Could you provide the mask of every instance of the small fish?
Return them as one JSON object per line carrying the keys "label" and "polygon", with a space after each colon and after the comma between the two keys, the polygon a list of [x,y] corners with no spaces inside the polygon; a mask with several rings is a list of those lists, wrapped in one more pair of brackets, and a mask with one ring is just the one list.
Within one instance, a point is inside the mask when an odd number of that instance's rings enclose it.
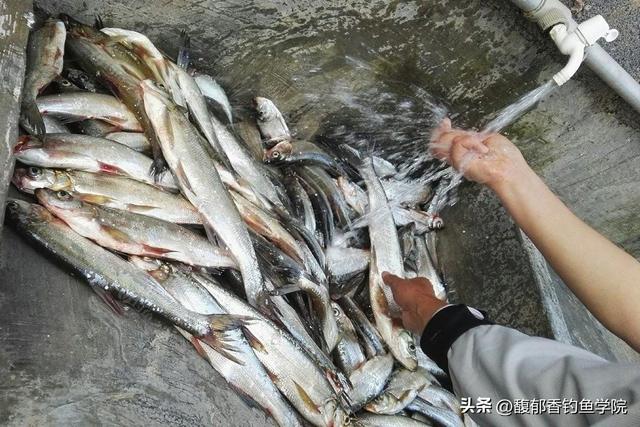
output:
{"label": "small fish", "polygon": [[271,100],[261,97],[254,98],[254,103],[257,114],[257,123],[264,140],[269,141],[274,141],[287,140],[291,139],[291,134],[282,114]]}
{"label": "small fish", "polygon": [[376,328],[395,357],[407,370],[413,371],[417,368],[416,349],[415,341],[411,333],[405,329],[402,325],[401,319],[393,317],[390,311],[388,303],[382,288],[386,286],[382,279],[381,274],[376,263],[376,259],[375,252],[372,247],[372,259],[370,263],[369,282],[369,289],[371,305],[375,320]]}
{"label": "small fish", "polygon": [[90,119],[99,119],[116,127],[121,130],[135,131],[138,132],[143,130],[134,113],[124,104],[114,97],[109,95],[85,92],[68,92],[59,94],[49,95],[38,97],[36,101],[39,110],[42,115],[49,115],[58,118],[67,123]]}
{"label": "small fish", "polygon": [[[337,288],[344,288],[344,284],[348,284],[357,276],[361,277],[366,271],[369,266],[370,255],[369,251],[350,247],[344,248],[333,246],[326,249],[326,262],[331,284],[336,284]],[[343,289],[341,293],[346,293]]]}
{"label": "small fish", "polygon": [[349,394],[351,402],[351,410],[355,412],[360,409],[373,399],[380,395],[385,387],[387,381],[393,370],[394,360],[392,354],[386,354],[373,357],[360,366],[350,374],[349,378],[352,384],[352,389]]}
{"label": "small fish", "polygon": [[54,255],[81,275],[92,287],[112,292],[126,303],[141,310],[148,310],[161,316],[207,343],[214,349],[225,347],[225,332],[245,325],[252,319],[248,316],[236,315],[203,315],[186,309],[165,291],[159,284],[143,271],[117,256],[76,233],[63,222],[55,217],[42,206],[18,200],[9,200],[7,204],[7,218],[10,225],[15,229],[28,237],[46,251]]}
{"label": "small fish", "polygon": [[46,189],[37,189],[34,193],[39,202],[78,233],[96,242],[102,246],[120,252],[134,255],[155,257],[183,262],[190,265],[212,268],[236,268],[236,263],[227,252],[213,245],[204,237],[178,225],[154,218],[128,212],[92,205],[75,198],[65,190],[56,192]]}
{"label": "small fish", "polygon": [[264,162],[268,164],[272,164],[280,166],[316,166],[325,170],[335,177],[347,175],[333,157],[317,149],[309,150],[305,150],[302,143],[298,142],[294,145],[292,141],[282,140],[264,153]]}
{"label": "small fish", "polygon": [[378,355],[386,354],[381,335],[380,334],[367,317],[349,296],[344,296],[338,300],[338,302],[347,315],[352,320],[368,358],[372,358]]}
{"label": "small fish", "polygon": [[23,90],[20,120],[21,125],[32,134],[41,135],[47,131],[36,102],[38,95],[62,72],[64,51],[66,36],[66,31],[63,21],[51,19],[45,22],[42,27],[30,34],[27,50],[27,66]]}
{"label": "small fish", "polygon": [[164,156],[176,178],[184,195],[201,214],[206,231],[211,240],[220,239],[223,244],[227,246],[237,263],[241,272],[248,300],[253,305],[257,304],[259,297],[265,290],[262,274],[259,268],[257,257],[248,230],[239,213],[218,172],[217,163],[211,156],[206,143],[195,128],[173,102],[149,80],[145,80],[140,86],[144,95],[145,108],[159,138]]}
{"label": "small fish", "polygon": [[70,170],[66,171],[41,168],[32,166],[28,168],[16,168],[12,180],[15,186],[22,191],[32,193],[39,188],[45,188],[55,191],[67,190],[73,197],[82,201],[102,206],[131,212],[156,218],[166,221],[182,224],[201,224],[202,220],[193,206],[180,195],[163,191],[151,186],[128,178]]}
{"label": "small fish", "polygon": [[420,369],[414,372],[402,368],[397,370],[392,374],[388,384],[380,395],[366,406],[367,410],[374,413],[386,415],[391,415],[396,414],[401,411],[415,399],[418,394],[427,384],[427,378]]}
{"label": "small fish", "polygon": [[396,415],[380,415],[368,413],[365,412],[357,415],[354,425],[361,427],[423,427],[432,425],[433,424],[424,423],[408,417]]}
{"label": "small fish", "polygon": [[340,334],[340,338],[334,351],[334,356],[337,366],[344,372],[349,375],[364,363],[367,360],[359,343],[357,334],[354,325],[341,308],[337,302],[332,302],[331,304],[338,326]]}
{"label": "small fish", "polygon": [[164,175],[157,184],[153,178],[149,176],[149,171],[153,161],[146,156],[116,142],[110,140],[83,135],[69,134],[48,134],[41,140],[32,136],[21,136],[18,143],[14,148],[14,154],[17,160],[27,165],[48,168],[71,169],[89,172],[123,176],[166,189],[174,191],[178,188],[171,175]]}
{"label": "small fish", "polygon": [[444,427],[464,427],[465,425],[459,415],[449,410],[435,406],[430,403],[418,398],[416,399],[407,406],[407,409],[420,413],[438,425]]}
{"label": "small fish", "polygon": [[338,400],[327,378],[327,372],[319,368],[317,364],[300,346],[293,338],[246,303],[231,293],[210,283],[200,282],[227,313],[258,319],[247,324],[243,330],[248,341],[274,383],[304,418],[315,426],[342,426],[346,421],[346,413],[339,405]]}
{"label": "small fish", "polygon": [[[182,329],[178,328],[180,332],[212,366],[239,394],[242,399],[261,408],[283,427],[302,425],[298,415],[286,401],[275,386],[240,330],[234,330],[227,332],[226,336],[231,353],[226,356],[211,349],[208,345]],[[146,271],[159,282],[162,287],[186,308],[202,314],[222,314],[226,313],[207,291],[192,277],[195,273],[184,268],[157,260],[131,257],[129,261]],[[210,279],[199,275],[199,280],[212,282],[212,285],[218,285]]]}
{"label": "small fish", "polygon": [[251,120],[245,120],[235,123],[234,128],[251,153],[255,160],[262,161],[264,153],[260,132],[255,121]]}

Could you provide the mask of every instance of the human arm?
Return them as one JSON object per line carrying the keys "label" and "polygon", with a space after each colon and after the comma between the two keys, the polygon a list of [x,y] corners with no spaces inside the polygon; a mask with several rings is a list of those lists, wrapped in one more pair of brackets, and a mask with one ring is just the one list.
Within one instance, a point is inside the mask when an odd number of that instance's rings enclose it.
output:
{"label": "human arm", "polygon": [[601,323],[636,350],[640,352],[640,263],[576,217],[544,183],[529,166],[517,148],[507,139],[500,135],[485,135],[451,129],[450,122],[445,121],[434,135],[431,150],[434,155],[445,160],[463,173],[468,179],[488,185],[495,192],[521,229],[526,233],[564,282]]}
{"label": "human arm", "polygon": [[[547,339],[528,336],[513,329],[492,324],[480,311],[461,305],[447,305],[433,296],[428,281],[422,278],[404,279],[388,274],[383,274],[383,280],[392,289],[394,298],[401,308],[405,327],[421,336],[420,345],[423,351],[451,376],[454,393],[460,398],[470,398],[473,405],[479,403],[479,398],[491,398],[491,413],[470,412],[471,417],[482,425],[500,426],[577,425],[592,425],[603,421],[606,425],[629,426],[640,425],[640,403],[637,397],[640,392],[640,371],[637,366],[612,363],[582,349]],[[549,409],[536,414],[536,410],[504,417],[496,412],[498,402],[504,398],[513,404],[518,399],[529,401],[535,399],[540,407],[543,399],[547,408],[556,407],[559,412]],[[589,413],[588,409],[572,414],[565,414],[564,408],[577,408],[583,398],[586,405],[607,399],[605,413]],[[615,403],[620,410],[612,409]]]}

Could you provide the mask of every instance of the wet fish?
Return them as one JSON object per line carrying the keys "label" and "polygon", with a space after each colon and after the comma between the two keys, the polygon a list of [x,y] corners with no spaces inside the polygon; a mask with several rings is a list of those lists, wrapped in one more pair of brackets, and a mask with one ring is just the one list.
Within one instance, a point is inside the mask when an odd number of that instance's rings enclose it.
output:
{"label": "wet fish", "polygon": [[370,256],[369,251],[351,247],[343,248],[335,246],[331,246],[326,249],[326,258],[327,268],[331,281],[335,283],[342,283],[352,278],[357,275],[360,275],[366,271],[369,265],[369,260]]}
{"label": "wet fish", "polygon": [[105,291],[113,292],[126,303],[140,309],[148,310],[161,316],[199,338],[215,349],[225,347],[225,332],[243,325],[251,319],[245,316],[235,315],[203,315],[186,309],[173,298],[154,280],[141,270],[76,233],[60,220],[56,218],[43,207],[20,200],[10,200],[7,204],[7,217],[10,225],[35,242],[43,249],[52,254],[79,273],[93,287]]}
{"label": "wet fish", "polygon": [[435,384],[428,384],[424,389],[419,392],[418,398],[435,406],[447,409],[458,415],[461,415],[460,403],[455,395],[443,388]]}
{"label": "wet fish", "polygon": [[372,247],[372,261],[370,262],[369,283],[369,289],[371,305],[374,316],[377,329],[392,353],[399,362],[406,368],[411,371],[415,370],[417,365],[415,340],[410,332],[403,328],[400,319],[394,318],[390,311],[388,303],[383,291],[384,283],[382,279],[381,274],[374,260],[377,260],[374,249]]}
{"label": "wet fish", "polygon": [[377,176],[383,179],[392,177],[398,174],[396,167],[392,163],[388,161],[383,158],[376,156],[371,156],[374,170]]}
{"label": "wet fish", "polygon": [[351,410],[356,411],[360,409],[382,392],[393,369],[394,360],[392,354],[386,354],[373,357],[368,360],[351,373],[349,378],[352,384],[352,389],[349,394],[351,401]]}
{"label": "wet fish", "polygon": [[352,321],[367,355],[367,358],[372,358],[378,355],[385,354],[385,351],[383,342],[379,332],[371,323],[366,316],[350,297],[346,296],[339,299],[338,302],[342,308]]}
{"label": "wet fish", "polygon": [[155,257],[174,260],[197,266],[212,268],[236,268],[236,263],[227,252],[213,245],[205,238],[181,226],[154,218],[128,212],[92,205],[75,198],[65,191],[56,192],[46,189],[37,189],[34,193],[39,202],[78,233],[94,241],[104,247],[120,252],[134,255]]}
{"label": "wet fish", "polygon": [[291,201],[293,212],[297,218],[300,218],[305,228],[313,233],[316,231],[316,220],[311,199],[300,182],[300,179],[294,174],[285,174],[284,181],[286,190]]}
{"label": "wet fish", "polygon": [[349,375],[366,361],[365,355],[359,343],[357,334],[352,322],[344,312],[337,302],[332,302],[331,304],[338,326],[340,334],[340,338],[334,351],[334,356],[338,367]]}
{"label": "wet fish", "polygon": [[[374,171],[371,159],[359,169],[365,182],[368,193],[368,212],[367,216],[372,252],[376,254],[371,263],[376,265],[378,273],[387,272],[400,277],[404,276],[403,260],[392,210],[388,203],[386,195],[380,181]],[[395,302],[390,288],[380,281],[380,286],[371,285],[377,292],[379,288],[385,294],[388,309],[390,314],[399,313],[399,307]]]}
{"label": "wet fish", "polygon": [[295,145],[290,141],[284,140],[279,142],[273,147],[265,152],[264,157],[264,162],[268,164],[273,164],[279,166],[316,166],[325,170],[335,177],[347,175],[333,157],[317,149],[311,150],[306,150],[300,146],[303,145],[299,142]]}
{"label": "wet fish", "polygon": [[408,405],[407,409],[417,412],[424,415],[438,425],[444,427],[463,427],[465,425],[460,416],[446,409],[440,408],[420,399],[416,399]]}
{"label": "wet fish", "polygon": [[139,152],[146,153],[151,152],[151,146],[148,139],[144,133],[134,132],[112,132],[105,135],[104,134],[104,138],[115,141],[132,149]]}
{"label": "wet fish", "polygon": [[145,107],[162,145],[162,151],[185,196],[201,214],[205,228],[210,239],[214,239],[214,234],[227,246],[237,262],[241,272],[248,300],[253,305],[257,304],[259,295],[264,291],[264,283],[255,252],[247,229],[233,201],[216,170],[216,163],[210,155],[201,136],[176,106],[147,79],[141,85],[144,96]]}
{"label": "wet fish", "polygon": [[365,215],[368,207],[368,197],[366,191],[356,184],[344,177],[338,177],[335,181],[343,196],[348,205],[360,216]]}
{"label": "wet fish", "polygon": [[390,203],[395,206],[410,207],[414,208],[427,202],[431,195],[431,191],[430,186],[425,184],[419,180],[415,180],[406,178],[401,180],[393,179],[383,179],[380,181],[384,189],[386,195]]}
{"label": "wet fish", "polygon": [[342,426],[346,421],[346,415],[339,405],[338,400],[326,376],[328,372],[323,372],[292,337],[263,316],[250,306],[229,292],[217,286],[203,282],[202,284],[211,294],[218,304],[231,314],[249,316],[259,320],[248,323],[243,330],[247,339],[255,354],[261,362],[278,388],[307,421],[316,426]]}
{"label": "wet fish", "polygon": [[[166,164],[163,159],[161,149],[153,128],[146,114],[140,88],[140,75],[146,75],[147,71],[141,69],[141,64],[127,56],[128,52],[123,52],[119,43],[112,43],[108,36],[76,21],[69,17],[65,17],[69,35],[67,46],[79,63],[82,68],[111,90],[134,114],[151,144],[153,155],[152,170],[158,179],[166,169]],[[123,60],[119,61],[114,58],[119,51]],[[127,58],[132,60],[127,62]],[[106,50],[108,45],[109,51]]]}
{"label": "wet fish", "polygon": [[[274,419],[280,426],[301,426],[302,424],[297,414],[284,399],[257,358],[240,330],[229,331],[226,335],[229,345],[233,350],[232,357],[239,362],[234,361],[212,350],[209,346],[187,332],[178,328],[181,334],[192,343],[196,349],[225,379],[242,398],[253,406],[258,406]],[[179,267],[153,259],[143,259],[136,257],[132,257],[131,262],[147,271],[153,277],[178,301],[189,310],[204,314],[222,314],[226,313],[206,290],[195,280],[191,277],[193,273]],[[200,280],[204,281],[211,280],[199,275]]]}
{"label": "wet fish", "polygon": [[265,166],[253,158],[249,151],[223,123],[218,120],[215,116],[211,116],[211,123],[214,133],[219,145],[230,162],[233,169],[257,192],[264,197],[271,203],[280,207],[284,206],[275,185],[271,180]]}
{"label": "wet fish", "polygon": [[43,26],[30,34],[27,50],[27,66],[24,83],[21,107],[20,123],[25,129],[34,134],[39,135],[46,133],[46,129],[36,102],[36,97],[62,72],[66,30],[62,21],[51,19],[44,22]]}
{"label": "wet fish", "polygon": [[427,423],[418,421],[408,417],[396,415],[380,415],[368,413],[360,413],[357,417],[354,423],[356,426],[369,427],[423,427],[433,425]]}
{"label": "wet fish", "polygon": [[68,80],[81,89],[86,91],[95,93],[104,91],[104,89],[100,87],[98,83],[85,72],[81,70],[73,68],[65,68],[63,71],[63,76]]}
{"label": "wet fish", "polygon": [[199,88],[206,99],[212,101],[220,106],[225,113],[229,123],[233,123],[232,110],[229,100],[223,88],[211,76],[204,74],[195,74],[194,79]]}
{"label": "wet fish", "polygon": [[315,167],[305,167],[297,169],[297,173],[317,191],[323,192],[330,204],[335,219],[340,227],[347,229],[351,228],[351,222],[347,204],[339,189],[329,175],[322,169]]}
{"label": "wet fish", "polygon": [[127,178],[76,171],[69,171],[46,169],[32,166],[28,168],[15,168],[12,181],[22,192],[33,193],[35,189],[46,188],[55,191],[67,190],[73,197],[82,201],[107,207],[127,211],[160,219],[165,221],[184,224],[201,224],[202,220],[193,206],[180,195],[163,191],[143,183]]}
{"label": "wet fish", "polygon": [[74,122],[89,119],[98,119],[113,125],[122,130],[137,131],[142,131],[141,125],[134,114],[127,106],[111,95],[85,92],[78,92],[49,95],[38,97],[36,101],[39,110],[42,115],[50,115],[66,122]]}
{"label": "wet fish", "polygon": [[261,97],[254,98],[254,103],[257,114],[257,123],[264,140],[271,141],[278,141],[284,139],[291,139],[291,134],[282,114],[271,100]]}
{"label": "wet fish", "polygon": [[430,254],[428,252],[424,236],[415,236],[415,246],[417,254],[417,272],[418,277],[423,277],[429,280],[430,283],[433,288],[434,294],[436,297],[442,300],[446,300],[447,295],[445,287],[443,282],[436,270],[432,262]]}
{"label": "wet fish", "polygon": [[366,406],[367,410],[374,413],[386,415],[391,415],[396,414],[401,411],[415,399],[418,394],[427,384],[427,379],[420,370],[412,372],[406,369],[399,369],[392,374],[388,384],[380,395]]}
{"label": "wet fish", "polygon": [[116,132],[120,130],[119,126],[116,126],[98,119],[87,119],[71,124],[74,130],[73,134],[74,133],[82,134],[97,137],[102,137],[107,134],[112,132]]}
{"label": "wet fish", "polygon": [[151,159],[114,141],[84,135],[66,134],[49,134],[42,140],[32,136],[22,136],[14,149],[16,159],[27,165],[49,168],[72,169],[103,174],[124,176],[142,182],[171,190],[178,190],[172,176],[165,174],[157,184],[148,172],[152,164]]}

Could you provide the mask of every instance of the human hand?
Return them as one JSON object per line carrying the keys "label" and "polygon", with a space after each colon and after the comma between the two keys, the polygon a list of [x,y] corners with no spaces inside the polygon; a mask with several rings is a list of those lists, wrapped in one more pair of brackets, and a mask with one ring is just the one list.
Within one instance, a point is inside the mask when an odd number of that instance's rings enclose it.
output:
{"label": "human hand", "polygon": [[500,184],[513,178],[523,171],[530,169],[524,158],[516,146],[507,138],[499,134],[485,134],[452,128],[450,119],[445,118],[432,135],[429,150],[434,157],[444,160],[470,180],[487,185],[494,189]]}
{"label": "human hand", "polygon": [[382,278],[385,284],[391,288],[395,302],[399,305],[402,311],[402,318],[403,324],[406,329],[415,333],[421,335],[429,321],[437,310],[449,304],[435,297],[432,285],[428,279],[420,277],[411,279],[404,279],[387,272],[382,272]]}

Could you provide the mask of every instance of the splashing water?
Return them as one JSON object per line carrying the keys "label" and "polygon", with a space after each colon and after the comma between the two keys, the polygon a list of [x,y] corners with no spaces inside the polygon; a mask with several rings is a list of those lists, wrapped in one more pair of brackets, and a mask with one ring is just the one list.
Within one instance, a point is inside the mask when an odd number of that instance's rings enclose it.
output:
{"label": "splashing water", "polygon": [[[486,135],[500,132],[505,128],[517,120],[532,108],[540,101],[550,95],[558,86],[553,79],[524,95],[515,102],[509,105],[497,113],[494,118],[487,123],[479,134]],[[433,213],[437,213],[445,207],[454,205],[458,200],[457,191],[458,187],[463,181],[463,174],[452,169],[449,171],[450,179],[442,182],[436,192],[438,199],[432,203],[431,209]]]}

